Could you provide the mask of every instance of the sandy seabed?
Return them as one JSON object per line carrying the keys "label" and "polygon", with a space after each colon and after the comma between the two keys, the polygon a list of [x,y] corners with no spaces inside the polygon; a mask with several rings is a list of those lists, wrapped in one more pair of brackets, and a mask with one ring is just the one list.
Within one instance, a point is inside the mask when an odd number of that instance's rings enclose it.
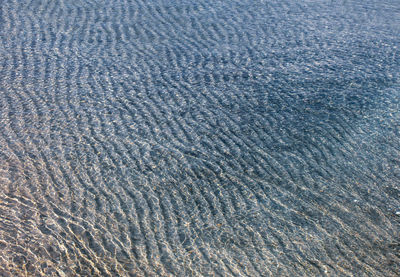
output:
{"label": "sandy seabed", "polygon": [[95,0],[2,0],[0,6],[0,276],[396,276],[400,274],[400,1],[367,1],[157,0]]}

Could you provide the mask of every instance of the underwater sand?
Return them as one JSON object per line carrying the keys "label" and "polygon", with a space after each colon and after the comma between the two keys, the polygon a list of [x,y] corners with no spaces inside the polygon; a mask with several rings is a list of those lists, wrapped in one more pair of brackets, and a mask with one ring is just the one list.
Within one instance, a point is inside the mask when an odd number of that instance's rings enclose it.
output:
{"label": "underwater sand", "polygon": [[84,0],[2,0],[0,4],[0,276],[386,276],[400,276],[400,1],[373,1],[151,0]]}

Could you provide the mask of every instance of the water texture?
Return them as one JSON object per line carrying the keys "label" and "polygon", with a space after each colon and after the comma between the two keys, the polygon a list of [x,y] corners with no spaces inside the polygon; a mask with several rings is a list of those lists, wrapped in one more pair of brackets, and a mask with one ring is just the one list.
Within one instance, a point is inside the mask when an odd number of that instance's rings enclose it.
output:
{"label": "water texture", "polygon": [[107,0],[0,0],[0,276],[400,276],[400,1],[322,1],[202,0]]}

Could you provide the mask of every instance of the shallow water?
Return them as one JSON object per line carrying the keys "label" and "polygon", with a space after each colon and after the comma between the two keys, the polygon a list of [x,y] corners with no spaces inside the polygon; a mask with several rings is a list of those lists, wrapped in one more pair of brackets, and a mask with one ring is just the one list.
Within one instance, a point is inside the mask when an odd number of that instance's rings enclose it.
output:
{"label": "shallow water", "polygon": [[400,5],[399,1],[207,1],[142,1],[2,0],[0,27],[0,276],[400,276]]}

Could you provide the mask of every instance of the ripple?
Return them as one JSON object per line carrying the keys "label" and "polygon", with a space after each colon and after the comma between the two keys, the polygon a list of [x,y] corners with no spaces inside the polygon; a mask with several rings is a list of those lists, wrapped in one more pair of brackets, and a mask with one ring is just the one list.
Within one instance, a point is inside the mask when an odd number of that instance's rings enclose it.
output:
{"label": "ripple", "polygon": [[391,1],[342,2],[338,3],[282,1],[131,1],[5,0],[0,13],[0,127],[0,276],[260,276],[397,276],[399,272],[399,178],[400,174],[399,83],[399,6]]}

